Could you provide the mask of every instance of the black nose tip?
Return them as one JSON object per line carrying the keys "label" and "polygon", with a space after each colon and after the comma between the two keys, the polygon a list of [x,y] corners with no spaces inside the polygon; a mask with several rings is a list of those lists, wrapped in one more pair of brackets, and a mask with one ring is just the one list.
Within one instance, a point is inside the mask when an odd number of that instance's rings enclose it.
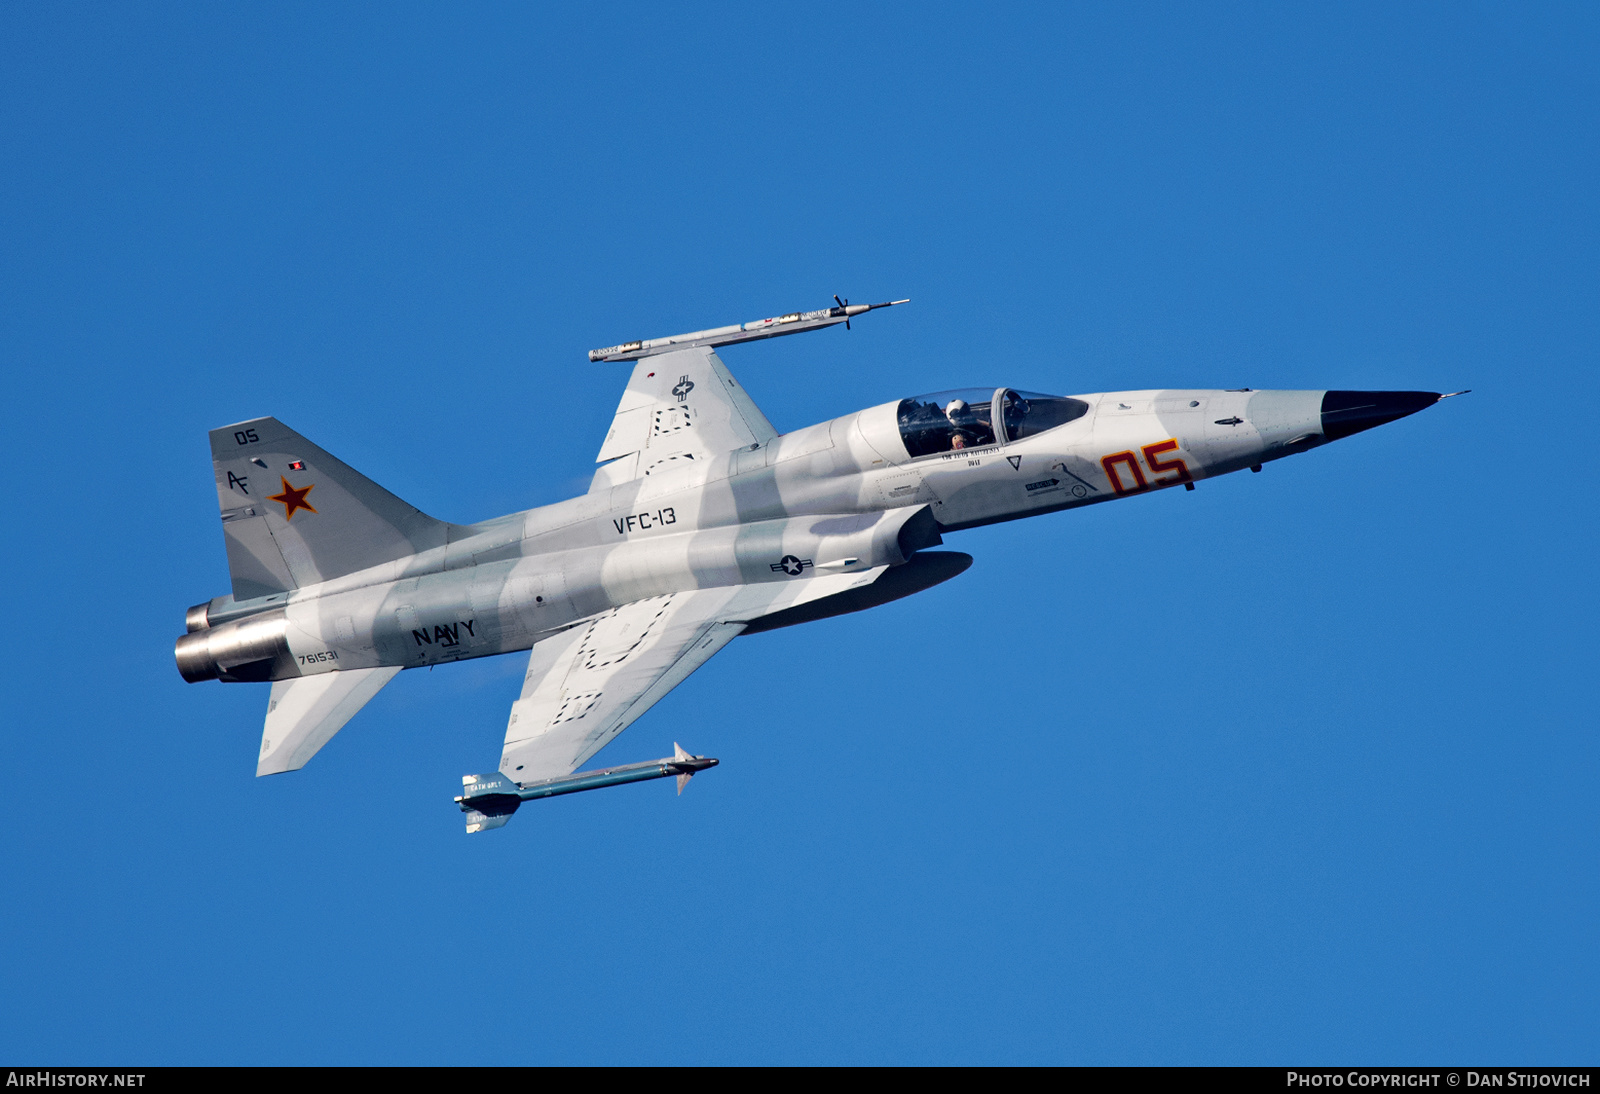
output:
{"label": "black nose tip", "polygon": [[1326,440],[1336,440],[1408,416],[1437,402],[1441,397],[1440,393],[1412,391],[1330,391],[1325,392],[1321,407],[1321,424]]}

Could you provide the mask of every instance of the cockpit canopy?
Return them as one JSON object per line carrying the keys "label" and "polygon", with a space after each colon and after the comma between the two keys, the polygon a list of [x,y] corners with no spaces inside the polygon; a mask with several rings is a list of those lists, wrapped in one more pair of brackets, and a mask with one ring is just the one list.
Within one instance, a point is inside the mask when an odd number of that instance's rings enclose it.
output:
{"label": "cockpit canopy", "polygon": [[[1077,419],[1087,413],[1090,405],[1078,399],[1005,389],[975,388],[945,391],[901,400],[898,409],[898,424],[905,447],[912,458],[988,446],[1029,437]],[[1002,435],[996,436],[997,421]]]}

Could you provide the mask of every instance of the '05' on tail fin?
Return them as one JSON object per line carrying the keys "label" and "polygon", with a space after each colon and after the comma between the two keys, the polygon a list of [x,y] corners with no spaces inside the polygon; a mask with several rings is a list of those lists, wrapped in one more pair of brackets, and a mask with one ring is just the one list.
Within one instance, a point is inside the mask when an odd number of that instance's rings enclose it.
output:
{"label": "'05' on tail fin", "polygon": [[243,600],[285,592],[447,544],[453,526],[425,515],[270,416],[211,430],[210,442],[234,599]]}

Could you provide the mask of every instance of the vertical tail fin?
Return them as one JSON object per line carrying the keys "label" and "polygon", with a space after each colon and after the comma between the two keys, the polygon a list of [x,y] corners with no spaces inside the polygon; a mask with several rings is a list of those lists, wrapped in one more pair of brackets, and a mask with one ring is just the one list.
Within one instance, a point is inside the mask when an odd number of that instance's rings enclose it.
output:
{"label": "vertical tail fin", "polygon": [[451,525],[423,514],[273,418],[265,417],[211,430],[210,441],[234,597],[237,601],[274,594],[336,577],[448,543]]}

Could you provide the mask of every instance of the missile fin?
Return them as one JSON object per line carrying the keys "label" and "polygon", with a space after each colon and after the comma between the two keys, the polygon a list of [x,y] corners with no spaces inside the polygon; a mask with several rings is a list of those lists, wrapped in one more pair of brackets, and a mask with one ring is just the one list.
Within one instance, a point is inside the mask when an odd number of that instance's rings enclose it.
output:
{"label": "missile fin", "polygon": [[467,810],[466,815],[466,833],[471,834],[503,826],[509,821],[511,814],[488,815],[475,810]]}

